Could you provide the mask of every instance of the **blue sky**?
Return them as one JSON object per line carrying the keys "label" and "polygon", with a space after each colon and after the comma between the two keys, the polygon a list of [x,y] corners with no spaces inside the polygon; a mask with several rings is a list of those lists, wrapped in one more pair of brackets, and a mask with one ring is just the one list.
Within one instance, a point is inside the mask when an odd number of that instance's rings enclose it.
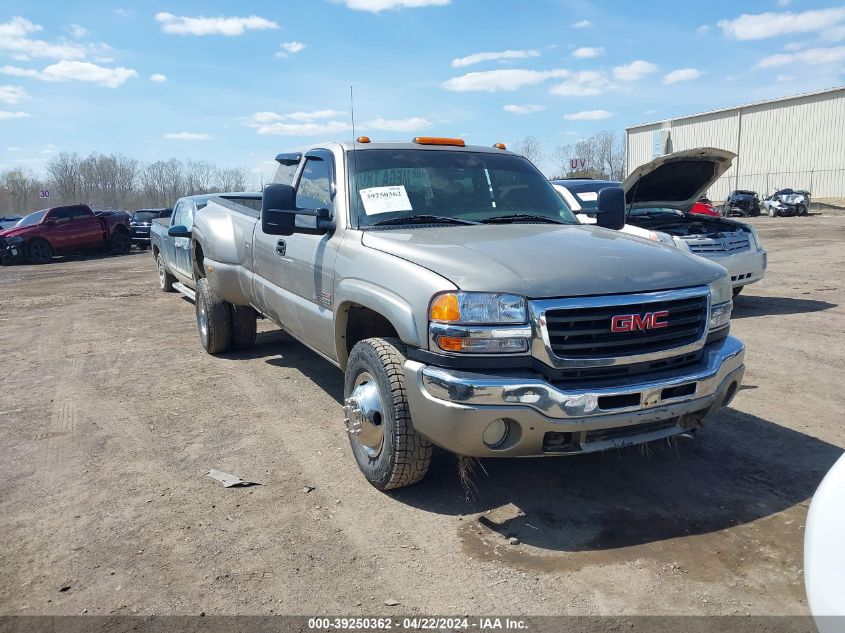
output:
{"label": "blue sky", "polygon": [[[845,4],[793,0],[623,3],[580,0],[364,0],[149,2],[19,2],[0,2],[0,169],[20,166],[39,172],[55,151],[124,153],[146,161],[173,157],[211,160],[222,165],[243,165],[268,175],[277,152],[317,141],[351,138],[349,86],[354,86],[357,133],[380,139],[409,139],[417,134],[461,136],[473,144],[516,143],[528,134],[539,138],[546,153],[603,129],[623,133],[628,125],[845,84]],[[555,171],[550,158],[541,167]]]}

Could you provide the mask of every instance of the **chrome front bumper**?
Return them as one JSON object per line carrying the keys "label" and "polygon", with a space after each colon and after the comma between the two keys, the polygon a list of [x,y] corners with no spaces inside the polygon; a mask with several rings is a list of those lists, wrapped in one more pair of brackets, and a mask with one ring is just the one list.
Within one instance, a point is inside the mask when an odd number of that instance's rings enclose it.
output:
{"label": "chrome front bumper", "polygon": [[[521,456],[589,452],[640,443],[680,433],[699,425],[705,417],[728,403],[740,386],[744,371],[744,346],[738,339],[729,336],[722,341],[706,346],[700,363],[668,378],[654,379],[622,386],[599,386],[588,389],[562,388],[538,378],[521,378],[444,369],[408,360],[405,364],[406,385],[413,423],[416,430],[434,443],[455,453],[470,456]],[[487,425],[500,418],[507,420],[511,431],[499,447],[491,448],[483,443],[482,435]]]}

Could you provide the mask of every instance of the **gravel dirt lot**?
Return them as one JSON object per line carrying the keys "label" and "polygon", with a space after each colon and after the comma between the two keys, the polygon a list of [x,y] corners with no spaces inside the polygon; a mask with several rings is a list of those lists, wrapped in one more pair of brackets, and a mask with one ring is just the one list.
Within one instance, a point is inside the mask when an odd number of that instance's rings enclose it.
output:
{"label": "gravel dirt lot", "polygon": [[[146,252],[123,257],[69,258],[44,265],[0,268],[0,530],[6,545],[0,551],[0,612],[7,614],[457,614],[807,614],[802,572],[803,525],[811,493],[845,447],[845,307],[845,214],[754,220],[770,253],[767,279],[747,289],[736,301],[732,331],[748,344],[745,385],[730,408],[708,424],[695,440],[583,457],[483,462],[470,499],[459,482],[454,457],[440,456],[423,484],[387,495],[370,487],[356,469],[341,419],[342,373],[264,321],[256,350],[215,359],[205,353],[199,343],[192,304],[175,294],[160,293],[152,257]],[[204,474],[213,467],[264,485],[226,489]]]}

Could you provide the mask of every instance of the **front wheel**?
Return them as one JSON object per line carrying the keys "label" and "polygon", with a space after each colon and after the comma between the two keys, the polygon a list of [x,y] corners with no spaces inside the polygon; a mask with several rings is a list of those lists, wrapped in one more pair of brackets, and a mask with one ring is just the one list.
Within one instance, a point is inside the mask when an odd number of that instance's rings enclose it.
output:
{"label": "front wheel", "polygon": [[776,217],[777,213],[775,209],[771,207],[769,207],[768,212],[768,216],[773,218]]}
{"label": "front wheel", "polygon": [[197,324],[202,345],[209,354],[217,354],[222,353],[229,349],[232,339],[231,305],[218,296],[210,286],[206,278],[197,280],[195,304]]}
{"label": "front wheel", "polygon": [[53,254],[53,250],[49,242],[42,238],[35,238],[27,245],[26,252],[29,263],[38,265],[48,263],[52,260]]}
{"label": "front wheel", "polygon": [[373,486],[381,490],[401,488],[419,482],[425,475],[432,459],[433,445],[415,432],[410,415],[406,392],[403,366],[405,359],[400,341],[390,338],[371,338],[359,342],[353,347],[345,373],[344,406],[345,420],[353,453],[360,470]]}

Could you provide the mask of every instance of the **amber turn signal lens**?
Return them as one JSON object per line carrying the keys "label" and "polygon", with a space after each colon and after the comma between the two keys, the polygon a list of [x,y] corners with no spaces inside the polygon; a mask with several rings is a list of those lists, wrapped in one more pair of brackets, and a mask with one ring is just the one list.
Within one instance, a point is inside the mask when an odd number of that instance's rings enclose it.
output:
{"label": "amber turn signal lens", "polygon": [[438,296],[432,301],[430,309],[430,319],[434,321],[455,322],[460,321],[460,310],[458,296],[453,293],[446,293]]}
{"label": "amber turn signal lens", "polygon": [[371,142],[369,137],[367,136],[360,136],[356,139],[358,143],[369,143]]}
{"label": "amber turn signal lens", "polygon": [[492,146],[495,148],[502,150],[506,150],[506,145],[503,143],[496,143]]}
{"label": "amber turn signal lens", "polygon": [[444,337],[442,336],[437,339],[438,346],[445,351],[461,352],[463,348],[463,342],[465,339],[458,337]]}
{"label": "amber turn signal lens", "polygon": [[465,140],[457,138],[433,137],[416,137],[411,141],[416,144],[433,145],[444,145],[465,147]]}

